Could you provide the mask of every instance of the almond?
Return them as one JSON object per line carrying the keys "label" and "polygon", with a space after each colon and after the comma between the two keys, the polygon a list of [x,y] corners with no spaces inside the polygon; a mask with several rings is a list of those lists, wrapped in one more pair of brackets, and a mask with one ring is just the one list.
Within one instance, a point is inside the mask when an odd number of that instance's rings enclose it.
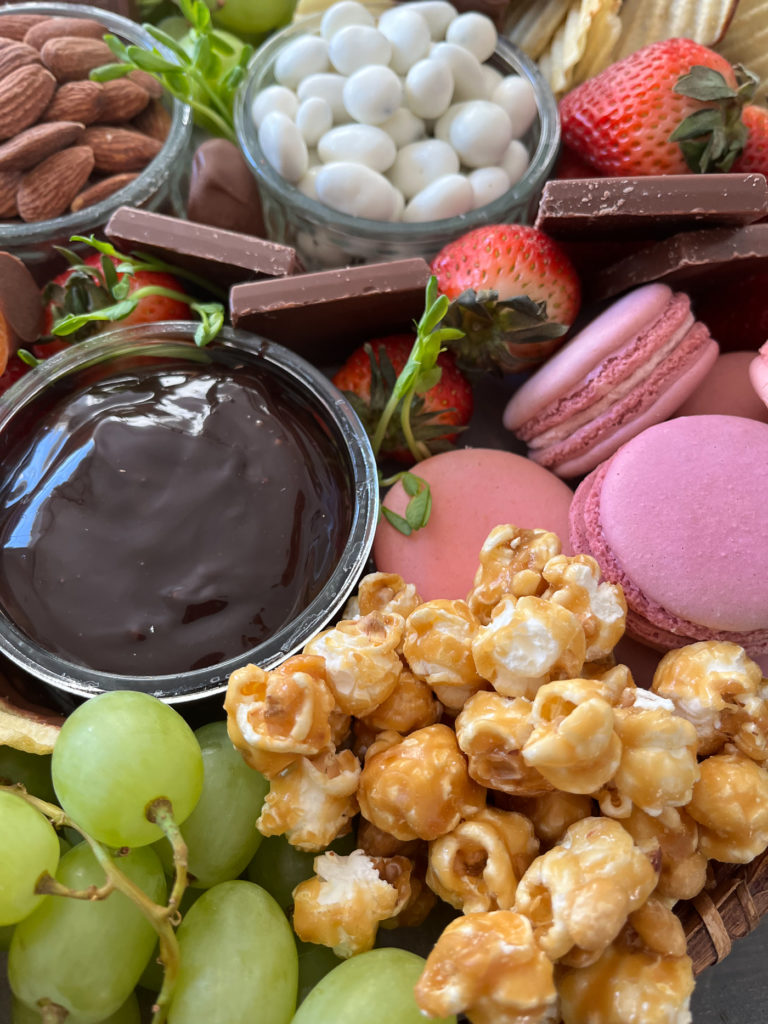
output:
{"label": "almond", "polygon": [[79,141],[83,134],[85,127],[82,123],[60,121],[35,125],[20,133],[0,146],[0,170],[6,171],[11,170],[24,171],[34,166],[53,153]]}
{"label": "almond", "polygon": [[0,80],[16,69],[27,65],[40,63],[40,55],[36,50],[23,43],[15,42],[11,42],[6,46],[0,49]]}
{"label": "almond", "polygon": [[141,112],[148,105],[150,98],[149,93],[140,86],[125,78],[121,78],[103,83],[103,89],[102,106],[98,117],[98,121],[111,124],[129,121]]}
{"label": "almond", "polygon": [[91,147],[94,154],[96,170],[108,174],[139,170],[146,166],[157,154],[163,146],[161,142],[132,129],[110,126],[91,126],[86,129],[82,143]]}
{"label": "almond", "polygon": [[17,69],[0,81],[0,139],[10,138],[36,122],[51,100],[56,86],[56,81],[53,75],[39,64],[31,64]]}
{"label": "almond", "polygon": [[160,99],[164,93],[164,87],[155,77],[148,72],[138,69],[134,69],[126,77],[131,81],[145,89],[153,99]]}
{"label": "almond", "polygon": [[32,170],[23,175],[16,196],[19,214],[27,222],[48,220],[65,212],[74,198],[84,185],[93,169],[94,159],[92,150],[88,146],[78,145],[60,151],[50,156]]}
{"label": "almond", "polygon": [[98,22],[89,18],[57,17],[50,17],[29,29],[24,38],[24,42],[38,50],[50,39],[62,36],[83,37],[101,40],[108,30]]}
{"label": "almond", "polygon": [[77,212],[82,209],[108,198],[138,178],[138,173],[123,173],[104,178],[88,187],[78,194],[72,202],[70,208],[72,212]]}
{"label": "almond", "polygon": [[59,82],[68,82],[87,78],[92,69],[114,62],[115,58],[107,44],[100,40],[67,36],[62,36],[47,40],[40,51],[43,64],[53,73]]}
{"label": "almond", "polygon": [[12,171],[0,171],[0,218],[10,218],[18,216],[18,211],[16,198],[19,183],[21,179],[21,173]]}
{"label": "almond", "polygon": [[42,115],[41,121],[75,121],[87,125],[97,120],[100,113],[103,100],[103,84],[85,79],[84,80],[67,83],[60,86],[55,93],[51,102]]}
{"label": "almond", "polygon": [[42,15],[11,13],[2,13],[0,16],[0,37],[8,38],[19,41],[23,41],[24,37],[31,27],[48,20],[48,16]]}
{"label": "almond", "polygon": [[171,122],[171,115],[160,99],[153,99],[143,111],[134,118],[132,122],[136,129],[154,139],[164,142],[170,130]]}

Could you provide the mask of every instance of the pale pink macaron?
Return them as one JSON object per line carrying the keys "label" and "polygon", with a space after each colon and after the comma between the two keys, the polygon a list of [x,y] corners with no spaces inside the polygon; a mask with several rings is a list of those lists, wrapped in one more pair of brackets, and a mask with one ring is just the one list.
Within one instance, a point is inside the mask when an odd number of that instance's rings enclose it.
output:
{"label": "pale pink macaron", "polygon": [[752,385],[756,393],[763,403],[768,407],[768,342],[759,349],[758,353],[750,363],[749,374]]}
{"label": "pale pink macaron", "polygon": [[719,351],[706,326],[694,319],[688,296],[657,283],[636,289],[614,303],[572,339],[517,391],[508,404],[503,417],[504,425],[528,444],[530,457],[564,478],[587,473],[642,430],[671,416],[702,381],[714,363]]}
{"label": "pale pink macaron", "polygon": [[575,493],[570,515],[571,547],[596,558],[606,579],[622,585],[628,603],[627,634],[662,651],[700,640],[726,640],[742,645],[752,657],[763,658],[768,652],[768,471],[768,424],[732,415],[683,416],[646,429],[585,478]]}
{"label": "pale pink macaron", "polygon": [[[768,423],[768,347],[764,357],[756,356],[755,351],[734,351],[720,354],[704,380],[677,411],[677,415],[692,415],[715,414],[742,416]],[[761,363],[765,380],[764,389],[764,400],[760,397],[757,387],[753,384],[750,376],[760,372]],[[753,363],[759,364],[756,371],[750,371]]]}
{"label": "pale pink macaron", "polygon": [[[373,552],[377,570],[398,574],[415,585],[422,599],[465,599],[472,587],[483,542],[494,527],[503,524],[551,530],[560,537],[565,553],[571,553],[568,541],[568,515],[573,493],[563,481],[524,457],[497,449],[465,448],[442,453],[425,460],[413,468],[413,472],[430,483],[432,498],[432,512],[427,526],[406,537],[384,519],[380,522],[374,541]],[[384,504],[402,516],[408,499],[399,482],[385,495]]]}

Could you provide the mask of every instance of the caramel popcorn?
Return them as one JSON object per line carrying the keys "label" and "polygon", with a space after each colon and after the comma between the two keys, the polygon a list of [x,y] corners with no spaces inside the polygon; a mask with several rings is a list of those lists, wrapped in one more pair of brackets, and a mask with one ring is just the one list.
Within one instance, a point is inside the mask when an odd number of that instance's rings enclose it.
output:
{"label": "caramel popcorn", "polygon": [[356,835],[358,847],[371,857],[391,857],[397,855],[405,856],[413,859],[422,853],[426,858],[427,844],[422,840],[403,841],[383,831],[361,816],[358,823]]}
{"label": "caramel popcorn", "polygon": [[552,963],[537,945],[530,922],[522,914],[500,910],[459,917],[446,927],[427,959],[424,970],[415,988],[416,1002],[425,1014],[433,1016],[466,1013],[473,1024],[555,1024],[559,1019],[557,994],[554,987]]}
{"label": "caramel popcorn", "polygon": [[605,691],[599,681],[584,679],[569,679],[545,684],[540,688],[533,702],[531,717],[533,729],[521,752],[526,764],[537,769],[554,787],[565,792],[588,794],[595,791],[611,778],[619,766],[622,750],[621,743],[614,729],[614,710],[605,695]]}
{"label": "caramel popcorn", "polygon": [[475,781],[488,788],[515,795],[530,796],[546,792],[553,787],[536,769],[527,765],[522,756],[522,749],[533,728],[530,716],[532,706],[530,701],[522,697],[511,699],[492,691],[477,693],[468,700],[454,722],[459,746],[467,757],[470,775]]}
{"label": "caramel popcorn", "polygon": [[350,831],[350,820],[358,811],[356,793],[361,770],[359,762],[351,751],[346,750],[336,753],[326,752],[313,759],[301,758],[294,762],[272,779],[256,826],[264,836],[285,834],[289,842],[300,849],[312,852],[324,849],[338,836]]}
{"label": "caramel popcorn", "polygon": [[583,628],[577,617],[567,609],[538,597],[505,597],[494,608],[489,624],[479,628],[473,641],[472,648],[477,670],[503,696],[533,698],[539,686],[554,679],[577,677],[585,659],[586,642]]}
{"label": "caramel popcorn", "polygon": [[433,840],[450,831],[463,819],[478,810],[485,804],[485,791],[469,777],[466,762],[458,747],[454,732],[446,725],[436,724],[417,731],[397,743],[387,743],[386,747],[375,744],[369,749],[359,783],[358,798],[363,816],[385,832],[403,840],[419,838]]}
{"label": "caramel popcorn", "polygon": [[726,742],[732,741],[749,756],[759,760],[768,758],[768,695],[759,666],[747,656],[743,648],[733,643],[716,641],[702,641],[668,652],[661,660],[654,675],[652,690],[673,702],[677,714],[687,719],[695,726],[698,736],[698,752],[700,756],[719,752]]}
{"label": "caramel popcorn", "polygon": [[329,717],[334,707],[334,698],[328,686],[323,659],[301,655],[290,658],[274,671],[268,673],[251,664],[233,672],[230,676],[224,705],[229,737],[249,765],[270,779],[299,757],[312,757],[333,745]]}
{"label": "caramel popcorn", "polygon": [[341,621],[335,628],[322,632],[305,646],[305,653],[324,658],[328,682],[338,705],[344,713],[359,716],[367,715],[382,703],[394,690],[402,669],[402,664],[396,651],[403,637],[404,621],[402,616],[392,613],[373,612],[358,619]]}
{"label": "caramel popcorn", "polygon": [[430,843],[427,883],[439,897],[464,913],[473,913],[512,908],[519,879],[537,854],[538,846],[531,822],[521,814],[485,807],[444,836]]}
{"label": "caramel popcorn", "polygon": [[427,683],[417,677],[408,669],[403,669],[393,692],[372,712],[361,720],[375,731],[392,730],[403,735],[435,723],[440,719],[443,707]]}
{"label": "caramel popcorn", "polygon": [[[441,688],[441,701],[449,707],[461,707],[467,697],[485,684],[476,669],[472,653],[472,641],[480,624],[463,600],[434,600],[422,604],[412,612],[406,621],[403,645],[403,654],[412,671],[431,686]],[[452,693],[453,688],[457,688],[458,694],[454,700]]]}
{"label": "caramel popcorn", "polygon": [[654,851],[658,849],[660,856],[660,872],[655,894],[673,904],[681,899],[692,899],[702,890],[706,882],[707,860],[700,850],[698,840],[699,833],[697,823],[685,811],[677,810],[675,824],[668,825],[634,807],[628,816],[622,819],[622,824],[632,836],[638,848]]}
{"label": "caramel popcorn", "polygon": [[493,609],[504,596],[539,596],[547,586],[542,576],[542,571],[548,560],[560,553],[561,547],[559,539],[555,534],[542,530],[521,529],[511,525],[502,525],[494,528],[485,540],[479,554],[479,566],[467,601],[473,613],[482,624],[488,624]]}
{"label": "caramel popcorn", "polygon": [[594,805],[590,796],[579,794],[573,794],[552,790],[536,797],[506,798],[503,806],[521,813],[530,819],[541,847],[546,850],[561,840],[567,828],[575,822],[594,814]]}
{"label": "caramel popcorn", "polygon": [[604,657],[610,653],[623,635],[626,622],[627,607],[622,588],[615,584],[600,581],[600,569],[598,564],[591,556],[580,554],[573,557],[559,555],[550,559],[545,566],[542,574],[548,585],[542,597],[568,609],[576,615],[584,630],[586,641],[586,660],[591,661]]}
{"label": "caramel popcorn", "polygon": [[[410,891],[407,876],[410,870],[404,858],[394,858],[398,863],[392,864],[385,858],[373,859],[357,849],[345,857],[330,851],[314,859],[315,876],[299,884],[293,891],[294,907],[293,927],[301,941],[330,946],[338,957],[346,958],[373,948],[380,922],[397,914],[407,901]],[[386,874],[393,876],[394,885],[387,879]]]}
{"label": "caramel popcorn", "polygon": [[610,819],[590,817],[580,820],[568,828],[561,843],[534,860],[519,882],[515,909],[530,919],[537,940],[543,951],[554,961],[573,953],[589,954],[594,961],[618,934],[630,913],[644,903],[656,885],[657,874],[650,860],[634,843],[630,834],[617,822]]}
{"label": "caramel popcorn", "polygon": [[422,601],[414,585],[405,583],[401,576],[391,573],[376,572],[367,575],[360,581],[358,592],[359,614],[364,615],[374,612],[396,613],[406,619]]}
{"label": "caramel popcorn", "polygon": [[694,787],[692,799],[686,810],[699,823],[699,843],[701,851],[707,858],[730,863],[747,863],[763,853],[768,846],[768,772],[762,767],[736,749],[731,748],[727,752],[710,756],[700,763],[700,779]]}

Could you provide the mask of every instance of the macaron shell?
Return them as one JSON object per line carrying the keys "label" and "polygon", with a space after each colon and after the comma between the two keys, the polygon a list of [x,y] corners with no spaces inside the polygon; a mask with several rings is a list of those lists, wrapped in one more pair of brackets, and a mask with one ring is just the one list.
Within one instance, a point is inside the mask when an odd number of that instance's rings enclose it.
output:
{"label": "macaron shell", "polygon": [[753,387],[758,396],[767,407],[768,405],[768,344],[761,347],[757,356],[754,358],[749,367],[749,376]]}
{"label": "macaron shell", "polygon": [[[763,360],[752,351],[735,351],[721,354],[701,383],[677,411],[677,415],[709,415],[714,414],[742,416],[768,423],[768,359]],[[750,367],[753,362],[764,363],[764,401],[750,379]]]}
{"label": "macaron shell", "polygon": [[[418,464],[412,471],[429,482],[432,494],[432,513],[427,526],[406,537],[382,518],[377,530],[373,550],[377,570],[399,574],[408,582],[414,583],[423,600],[440,598],[464,599],[473,585],[480,548],[492,528],[507,522],[525,528],[543,528],[559,534],[565,553],[571,553],[568,538],[568,514],[573,493],[565,484],[551,473],[522,456],[496,449],[466,448],[439,454]],[[385,495],[384,505],[403,516],[408,499],[399,482]]]}

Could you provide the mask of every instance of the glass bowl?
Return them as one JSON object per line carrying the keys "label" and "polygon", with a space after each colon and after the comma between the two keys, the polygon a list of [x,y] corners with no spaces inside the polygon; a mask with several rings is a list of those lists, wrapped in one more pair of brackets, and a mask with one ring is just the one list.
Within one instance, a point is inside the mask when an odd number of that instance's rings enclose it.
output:
{"label": "glass bowl", "polygon": [[[171,124],[168,135],[161,150],[135,180],[111,196],[76,213],[69,213],[47,221],[0,223],[0,250],[11,252],[25,262],[34,273],[37,266],[59,258],[53,247],[67,244],[71,235],[88,235],[103,227],[117,208],[124,205],[181,214],[183,210],[181,178],[186,171],[192,135],[192,112],[190,107],[170,97]],[[0,14],[36,14],[92,18],[104,25],[106,30],[131,43],[151,47],[159,45],[137,23],[104,9],[80,4],[29,2],[1,8]]]}
{"label": "glass bowl", "polygon": [[[205,349],[191,343],[196,325],[186,321],[121,328],[75,345],[40,364],[0,397],[0,525],[6,569],[0,602],[0,653],[51,687],[84,697],[110,689],[140,689],[173,703],[223,693],[232,670],[250,662],[269,670],[297,651],[340,611],[366,566],[378,517],[377,468],[366,433],[347,401],[317,369],[281,345],[228,327]],[[115,446],[124,429],[122,388],[180,378],[192,380],[194,392],[156,391],[163,401],[149,408],[170,418],[170,433],[182,432],[184,449],[155,430],[136,457],[134,442]],[[286,517],[278,466],[300,467],[301,479],[322,480],[325,491],[296,488]],[[264,408],[278,426],[266,438],[276,458],[263,448],[253,457]],[[84,496],[108,494],[106,506],[94,499],[97,517],[83,520],[77,508]],[[298,445],[286,447],[281,434],[285,420],[303,424]],[[92,430],[81,409],[107,409],[107,441],[102,419]],[[144,399],[135,404],[131,431],[146,429]],[[264,581],[260,570],[275,550],[283,559]],[[259,410],[241,405],[234,391],[254,395]],[[56,502],[35,503],[38,480]],[[80,473],[80,461],[93,451],[97,469]],[[172,654],[187,659],[179,671],[166,670]],[[66,534],[57,533],[61,515],[75,523]],[[312,516],[296,527],[303,499]],[[203,431],[196,397],[204,394]],[[239,436],[236,451],[232,439],[233,415]],[[240,612],[233,629],[228,604]],[[167,491],[183,494],[168,504]],[[90,651],[102,667],[87,664]],[[226,381],[223,393],[209,382]],[[163,609],[173,606],[171,626]]]}
{"label": "glass bowl", "polygon": [[556,102],[551,90],[533,62],[512,43],[500,36],[495,52],[487,63],[503,74],[519,74],[532,84],[537,100],[539,115],[523,139],[530,154],[530,164],[523,178],[501,197],[464,215],[421,223],[383,222],[347,215],[328,208],[285,181],[264,157],[250,112],[253,101],[259,91],[275,83],[274,64],[282,48],[297,35],[318,32],[322,17],[319,13],[302,19],[271,37],[254,55],[235,101],[235,123],[239,144],[255,176],[259,188],[268,238],[295,247],[308,270],[328,269],[341,266],[413,257],[431,258],[449,241],[482,224],[528,222],[533,219],[543,185],[553,168],[559,150],[560,126]]}

